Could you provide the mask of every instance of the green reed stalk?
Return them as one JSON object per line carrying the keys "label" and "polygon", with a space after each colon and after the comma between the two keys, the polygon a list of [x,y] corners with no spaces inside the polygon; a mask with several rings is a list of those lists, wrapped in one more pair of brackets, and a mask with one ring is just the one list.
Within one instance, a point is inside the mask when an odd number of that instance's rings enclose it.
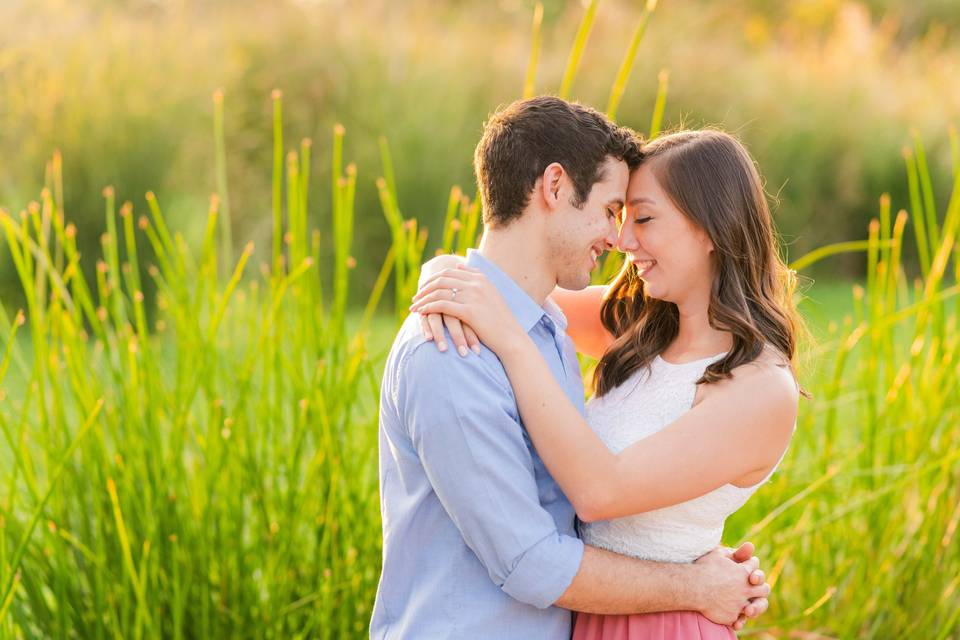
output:
{"label": "green reed stalk", "polygon": [[522,97],[526,99],[534,96],[535,92],[535,86],[536,74],[539,63],[539,58],[541,46],[541,29],[543,17],[543,3],[539,1],[534,5],[534,10],[531,31],[531,49],[526,72]]}
{"label": "green reed stalk", "polygon": [[233,265],[232,220],[230,212],[227,178],[224,126],[224,91],[219,89],[213,93],[214,115],[214,139],[217,193],[221,202],[221,253],[224,265]]}
{"label": "green reed stalk", "polygon": [[940,236],[937,221],[937,210],[930,173],[927,165],[926,153],[918,131],[914,130],[912,134],[914,141],[915,154],[923,202],[923,209],[927,234],[931,248],[940,244]]}
{"label": "green reed stalk", "polygon": [[590,34],[599,4],[599,0],[591,0],[579,25],[562,78],[558,94],[562,98],[568,98],[584,51]]}
{"label": "green reed stalk", "polygon": [[631,38],[615,78],[607,101],[606,114],[611,120],[615,120],[617,111],[628,82],[636,57],[640,43],[646,31],[650,16],[656,10],[657,0],[648,0]]}
{"label": "green reed stalk", "polygon": [[654,139],[660,134],[663,118],[668,88],[669,75],[668,71],[664,69],[658,75],[658,89],[651,117],[651,122],[647,138],[649,141]]}
{"label": "green reed stalk", "polygon": [[272,179],[273,253],[272,263],[274,276],[278,278],[282,268],[282,230],[283,226],[282,205],[283,159],[284,154],[282,110],[282,93],[278,88],[272,92],[273,120],[273,168]]}
{"label": "green reed stalk", "polygon": [[462,254],[466,253],[467,249],[472,248],[477,246],[481,217],[481,205],[479,197],[472,201],[466,196],[461,198],[459,218],[460,228],[458,239],[457,253]]}
{"label": "green reed stalk", "polygon": [[920,264],[923,274],[926,275],[930,269],[930,244],[928,239],[927,224],[920,193],[920,181],[917,175],[917,163],[913,151],[905,148],[903,152],[906,164],[910,202],[910,210],[914,226]]}
{"label": "green reed stalk", "polygon": [[460,227],[459,221],[454,224],[456,219],[459,206],[463,195],[461,190],[457,185],[451,188],[444,220],[443,235],[440,252],[449,253],[453,252],[453,242],[457,231]]}

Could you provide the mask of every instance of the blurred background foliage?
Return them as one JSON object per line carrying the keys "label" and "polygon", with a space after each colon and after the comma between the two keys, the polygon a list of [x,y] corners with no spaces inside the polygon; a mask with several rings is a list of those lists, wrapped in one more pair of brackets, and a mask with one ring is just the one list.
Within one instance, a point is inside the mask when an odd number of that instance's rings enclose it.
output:
{"label": "blurred background foliage", "polygon": [[[321,228],[329,227],[329,150],[334,123],[346,126],[345,157],[357,163],[356,280],[361,290],[372,284],[390,241],[374,182],[382,172],[377,139],[385,135],[396,158],[396,183],[403,215],[418,218],[423,227],[440,228],[452,184],[474,194],[470,154],[489,112],[521,95],[529,53],[533,1],[223,0],[5,0],[0,7],[0,159],[0,204],[13,212],[25,208],[44,183],[43,167],[55,148],[63,151],[66,218],[77,223],[80,250],[95,254],[104,223],[101,188],[113,184],[119,202],[129,200],[142,212],[145,192],[153,189],[175,227],[196,243],[203,231],[209,194],[215,190],[212,93],[224,90],[228,179],[234,243],[257,242],[260,263],[266,261],[270,235],[271,89],[283,90],[288,147],[310,137],[316,146],[310,217]],[[824,243],[861,238],[882,191],[891,192],[894,211],[908,205],[901,149],[911,142],[911,125],[925,141],[940,141],[927,150],[940,202],[947,196],[950,152],[943,133],[960,110],[960,4],[954,0],[807,0],[715,2],[704,0],[661,0],[641,48],[617,118],[642,131],[648,124],[661,69],[670,70],[665,126],[719,125],[738,134],[750,147],[775,198],[778,223],[793,259]],[[571,97],[602,109],[623,51],[645,3],[605,0],[596,20]],[[556,92],[584,6],[577,1],[545,0],[537,93]],[[829,261],[830,277],[862,273],[861,255]],[[0,295],[16,295],[10,258],[0,256]],[[428,241],[428,255],[441,241],[435,236]]]}

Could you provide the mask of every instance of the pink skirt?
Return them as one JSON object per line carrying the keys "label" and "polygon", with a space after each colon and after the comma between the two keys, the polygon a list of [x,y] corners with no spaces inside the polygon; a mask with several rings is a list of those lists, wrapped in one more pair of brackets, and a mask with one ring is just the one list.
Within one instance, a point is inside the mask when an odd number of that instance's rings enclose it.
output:
{"label": "pink skirt", "polygon": [[698,640],[727,640],[736,639],[736,635],[731,627],[714,623],[698,612],[688,611],[674,611],[644,614],[620,615],[577,614],[572,640]]}

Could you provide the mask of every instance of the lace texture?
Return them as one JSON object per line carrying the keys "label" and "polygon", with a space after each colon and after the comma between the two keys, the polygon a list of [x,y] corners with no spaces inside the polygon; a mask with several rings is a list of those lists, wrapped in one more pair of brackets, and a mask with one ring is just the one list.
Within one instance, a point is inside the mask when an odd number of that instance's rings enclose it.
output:
{"label": "lace texture", "polygon": [[[725,519],[742,506],[757,489],[769,479],[773,471],[753,487],[743,488],[727,484],[694,499],[675,505],[640,514],[611,520],[580,524],[581,538],[588,544],[625,555],[653,561],[684,563],[691,562],[720,544]],[[610,450],[617,452],[661,430],[691,408],[696,392],[696,382],[710,363],[721,358],[723,353],[712,357],[680,364],[668,363],[658,356],[653,360],[649,371],[641,369],[605,396],[591,400],[587,406],[588,423]],[[693,473],[697,471],[684,467],[684,460],[676,460],[676,466],[680,473]]]}

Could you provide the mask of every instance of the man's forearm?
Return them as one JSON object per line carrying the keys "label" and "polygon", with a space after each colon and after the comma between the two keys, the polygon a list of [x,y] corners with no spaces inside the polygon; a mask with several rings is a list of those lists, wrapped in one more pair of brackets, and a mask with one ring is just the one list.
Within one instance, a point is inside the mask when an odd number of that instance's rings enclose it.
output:
{"label": "man's forearm", "polygon": [[681,610],[698,610],[700,606],[698,587],[700,567],[692,564],[661,563],[630,558],[611,552],[585,545],[580,568],[568,588],[554,605],[575,611],[605,614],[626,614]]}

